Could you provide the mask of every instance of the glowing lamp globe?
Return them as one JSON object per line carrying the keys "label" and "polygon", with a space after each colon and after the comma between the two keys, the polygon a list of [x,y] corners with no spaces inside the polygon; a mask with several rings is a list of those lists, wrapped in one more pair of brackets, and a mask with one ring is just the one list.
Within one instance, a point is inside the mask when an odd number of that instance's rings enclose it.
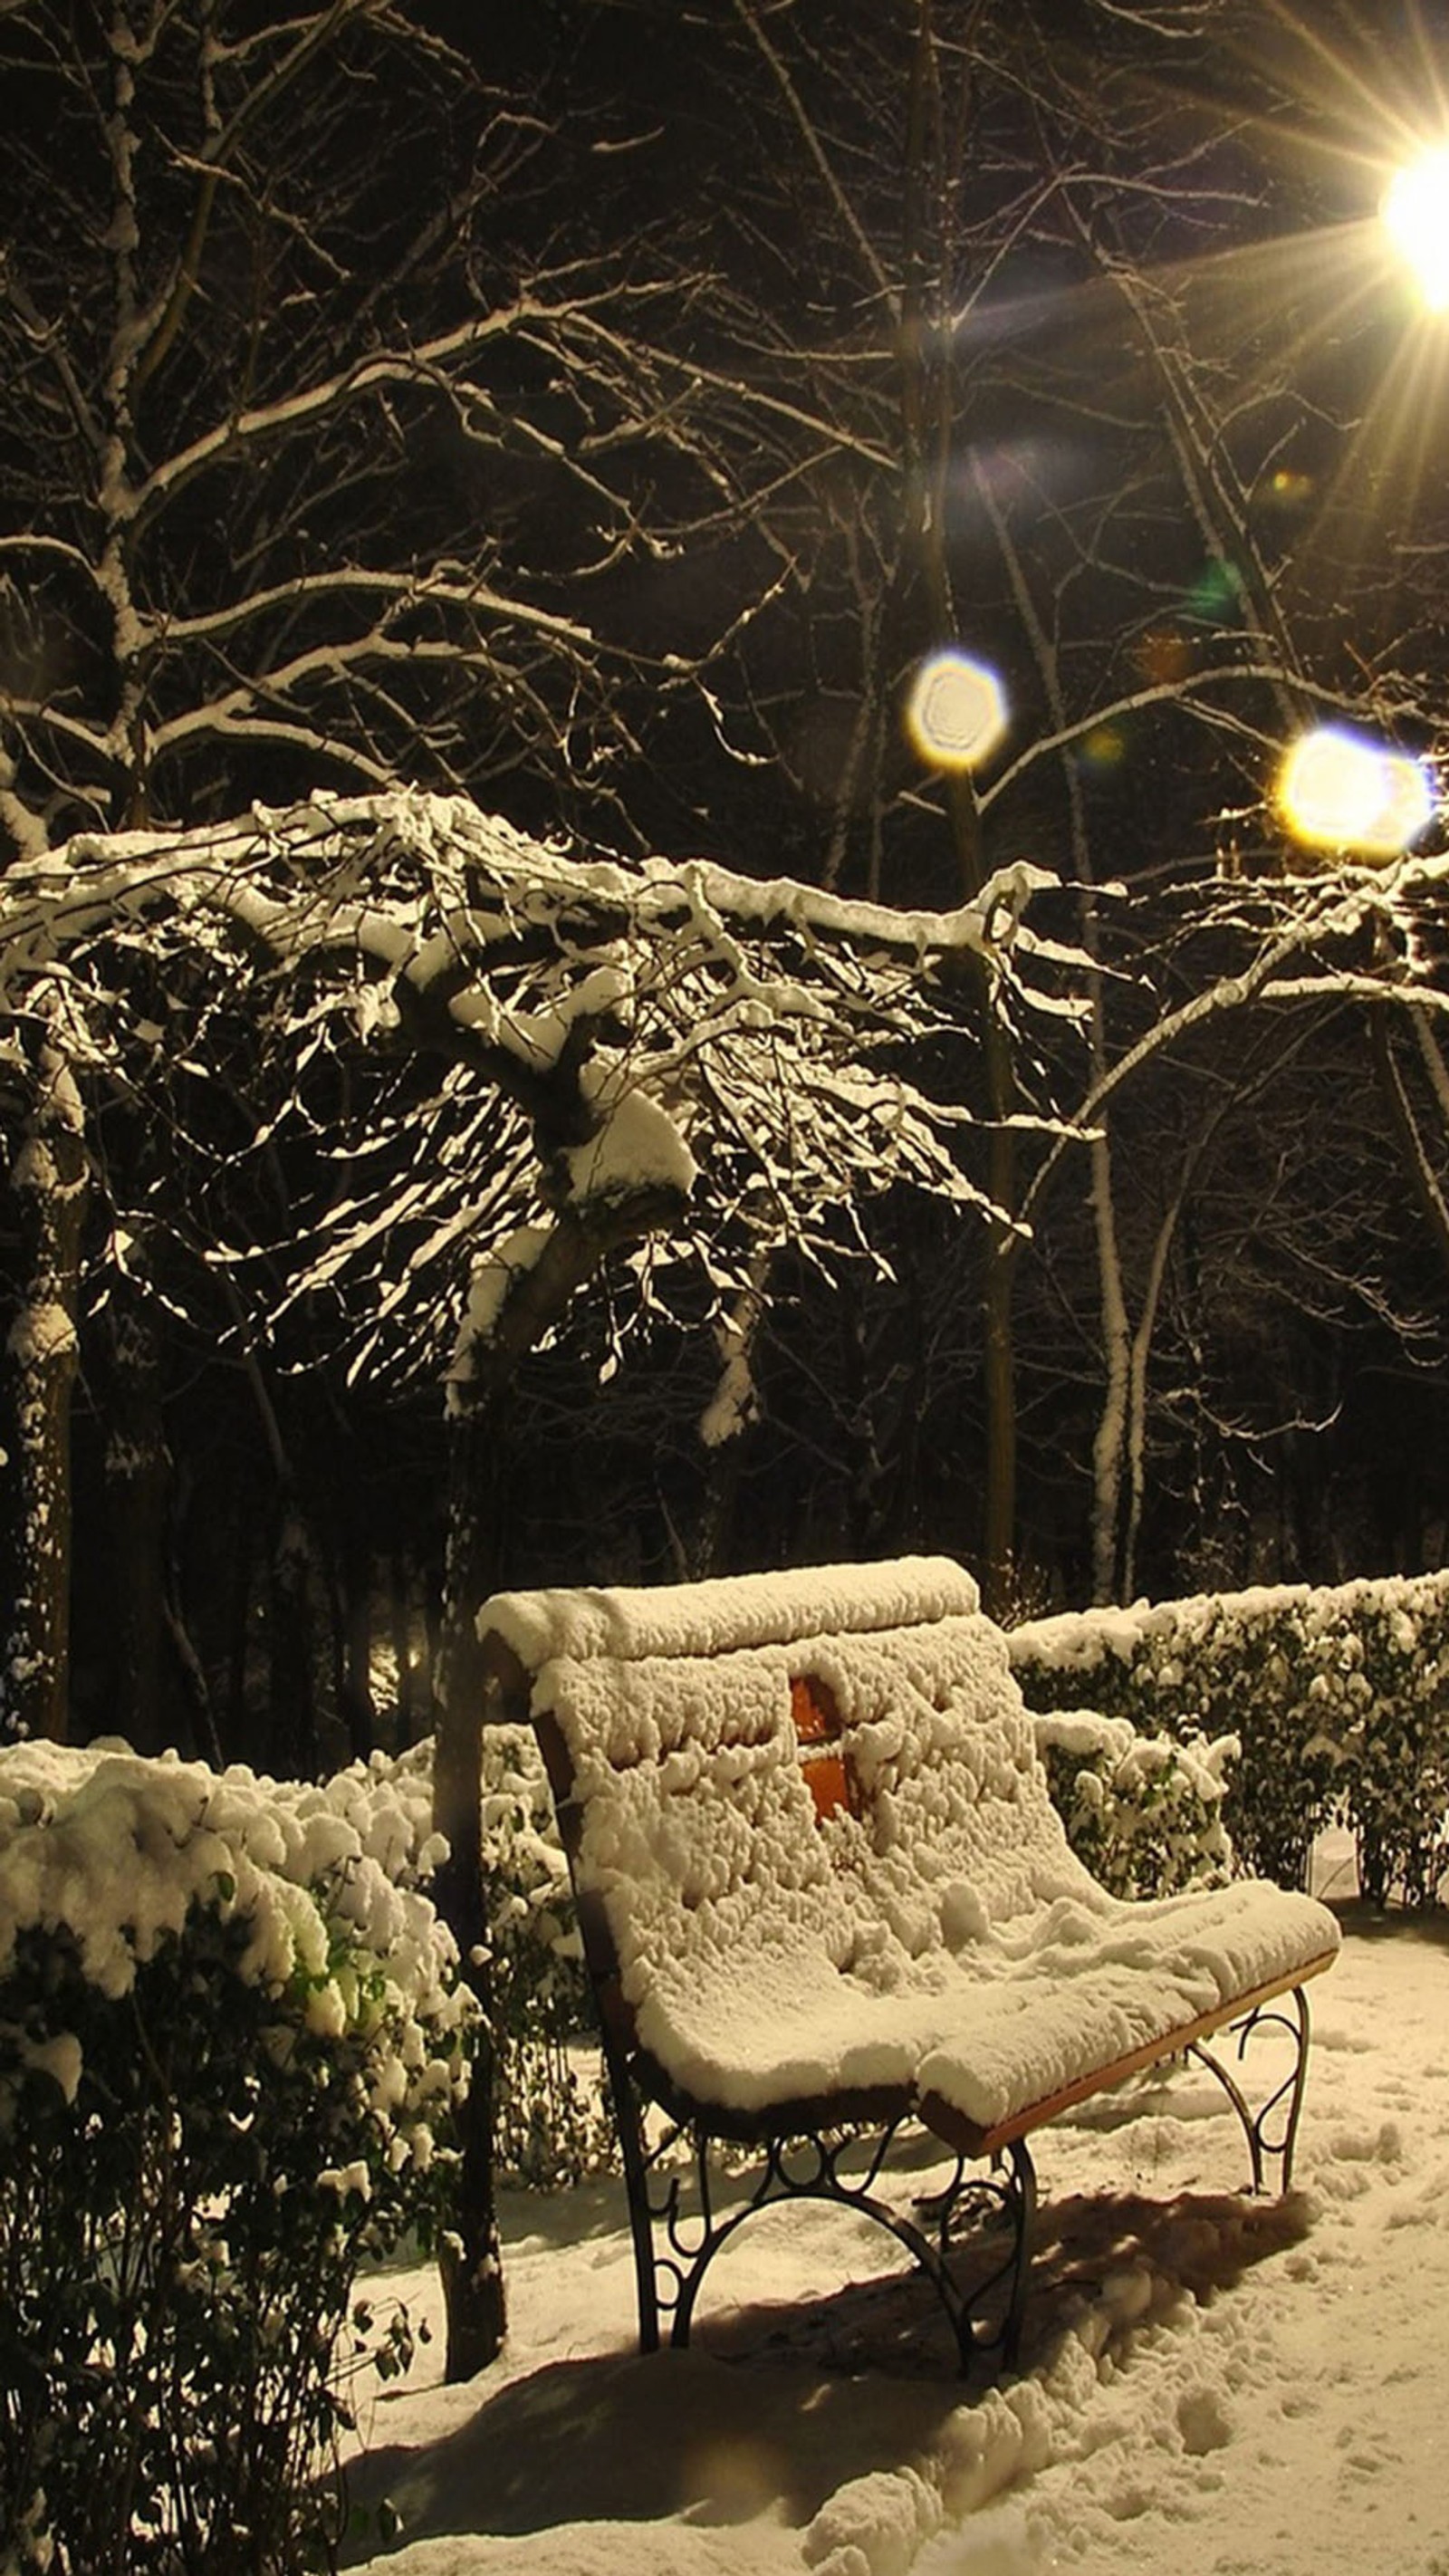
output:
{"label": "glowing lamp globe", "polygon": [[1396,175],[1383,198],[1381,216],[1389,235],[1414,274],[1425,305],[1431,312],[1449,312],[1449,145],[1431,151]]}
{"label": "glowing lamp globe", "polygon": [[916,670],[905,709],[906,732],[920,760],[940,770],[969,770],[988,758],[1004,737],[1009,719],[1005,693],[994,670],[953,647],[931,654]]}
{"label": "glowing lamp globe", "polygon": [[1287,827],[1302,844],[1376,858],[1397,857],[1409,849],[1431,822],[1435,808],[1434,790],[1424,763],[1338,726],[1323,726],[1301,737],[1288,751],[1278,777],[1275,802]]}

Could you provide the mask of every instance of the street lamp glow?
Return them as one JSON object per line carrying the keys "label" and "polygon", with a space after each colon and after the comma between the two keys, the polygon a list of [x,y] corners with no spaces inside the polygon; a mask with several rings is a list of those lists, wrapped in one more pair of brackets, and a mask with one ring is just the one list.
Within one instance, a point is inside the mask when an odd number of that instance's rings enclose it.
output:
{"label": "street lamp glow", "polygon": [[988,667],[954,647],[933,653],[917,668],[905,709],[906,732],[921,760],[941,770],[970,770],[988,757],[1004,736],[1009,719],[1006,697],[998,676]]}
{"label": "street lamp glow", "polygon": [[1340,727],[1324,725],[1301,737],[1288,751],[1276,782],[1275,801],[1287,828],[1305,845],[1379,858],[1397,857],[1409,849],[1433,818],[1436,803],[1429,773],[1421,761]]}
{"label": "street lamp glow", "polygon": [[1449,311],[1449,146],[1441,146],[1399,172],[1391,183],[1382,202],[1382,219],[1396,247],[1413,271],[1426,307],[1433,312]]}

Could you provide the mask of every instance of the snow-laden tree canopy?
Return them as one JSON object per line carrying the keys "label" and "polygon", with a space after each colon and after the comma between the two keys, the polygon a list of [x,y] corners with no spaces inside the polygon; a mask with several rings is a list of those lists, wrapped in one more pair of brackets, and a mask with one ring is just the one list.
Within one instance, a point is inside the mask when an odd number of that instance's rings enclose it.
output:
{"label": "snow-laden tree canopy", "polygon": [[584,860],[526,836],[462,799],[401,793],[310,801],[200,830],[82,837],[11,872],[0,894],[0,1042],[5,1072],[33,1094],[41,1052],[80,1084],[105,1230],[104,1264],[226,1330],[304,1334],[369,1376],[468,1375],[544,1340],[607,1253],[623,1253],[614,1329],[665,1301],[682,1264],[694,1270],[696,1316],[749,1291],[762,1256],[786,1241],[825,1261],[857,1242],[856,1203],[897,1181],[984,1211],[966,1147],[982,1012],[1005,1019],[1028,1084],[1053,1026],[1076,1017],[1074,959],[1027,923],[1028,899],[1050,881],[1025,863],[998,873],[971,904],[948,914],[898,912],[698,862]]}

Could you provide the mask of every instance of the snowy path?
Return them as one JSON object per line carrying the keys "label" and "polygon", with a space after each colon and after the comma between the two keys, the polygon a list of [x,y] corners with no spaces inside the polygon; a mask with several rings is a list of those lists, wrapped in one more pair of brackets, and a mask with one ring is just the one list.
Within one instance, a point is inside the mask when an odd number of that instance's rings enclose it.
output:
{"label": "snowy path", "polygon": [[[746,2228],[702,2320],[700,2350],[641,2362],[632,2352],[632,2271],[614,2188],[513,2205],[509,2262],[512,2331],[507,2361],[467,2388],[441,2388],[434,2345],[403,2392],[385,2392],[370,2412],[359,2496],[388,2492],[404,2515],[403,2546],[375,2566],[403,2576],[802,2576],[1167,2576],[1317,2576],[1330,2563],[1360,2576],[1449,2576],[1449,1919],[1375,1927],[1356,1911],[1341,1964],[1314,1992],[1316,2040],[1295,2192],[1285,2205],[1236,2199],[1242,2142],[1215,2086],[1189,2071],[1061,2122],[1038,2140],[1043,2216],[1021,2376],[969,2394],[949,2374],[847,2373],[818,2368],[820,2337],[856,2311],[866,2338],[887,2331],[892,2302],[818,2302],[874,2259],[877,2233],[810,2207]],[[742,2365],[717,2358],[736,2303],[756,2344],[776,2321],[754,2303],[781,2301],[794,2349]]]}
{"label": "snowy path", "polygon": [[[1032,2498],[1058,2543],[1084,2541],[1062,2554],[1084,2576],[1118,2576],[1172,2568],[1177,2576],[1285,2576],[1338,2564],[1360,2576],[1449,2576],[1449,2061],[1449,1926],[1434,1937],[1401,1926],[1350,1940],[1335,1975],[1318,1989],[1316,2048],[1298,2179],[1316,2212],[1304,2243],[1161,2336],[1140,2338],[1122,2375],[1123,2432],[1076,2471],[1049,2471]],[[1179,2452],[1171,2433],[1196,2384],[1211,2392],[1196,2433],[1210,2448]]]}

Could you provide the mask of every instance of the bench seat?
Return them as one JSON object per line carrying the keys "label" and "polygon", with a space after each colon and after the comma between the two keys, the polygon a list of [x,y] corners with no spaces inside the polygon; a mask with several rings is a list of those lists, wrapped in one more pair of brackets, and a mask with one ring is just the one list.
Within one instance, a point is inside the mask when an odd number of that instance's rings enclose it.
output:
{"label": "bench seat", "polygon": [[735,2117],[854,2092],[898,2095],[913,2107],[931,2103],[930,2123],[952,2137],[1025,2135],[1073,2097],[1180,2052],[1259,2000],[1291,1988],[1329,1965],[1337,1943],[1307,1899],[1266,1887],[1251,1910],[1214,1903],[1212,1896],[1174,1898],[1150,1926],[1097,1915],[1078,1900],[1059,1899],[1007,1929],[1028,1946],[1016,1951],[996,1933],[973,1938],[959,1954],[934,1949],[902,1965],[886,1953],[841,1960],[817,1936],[786,1943],[762,1936],[711,1956],[708,1934],[671,1975],[641,1974],[636,1953],[622,1978],[637,2040],[676,2092],[710,2113],[723,2133]]}

